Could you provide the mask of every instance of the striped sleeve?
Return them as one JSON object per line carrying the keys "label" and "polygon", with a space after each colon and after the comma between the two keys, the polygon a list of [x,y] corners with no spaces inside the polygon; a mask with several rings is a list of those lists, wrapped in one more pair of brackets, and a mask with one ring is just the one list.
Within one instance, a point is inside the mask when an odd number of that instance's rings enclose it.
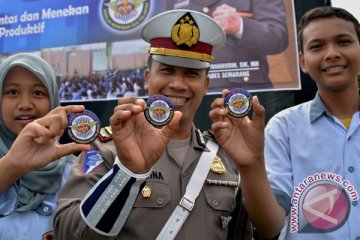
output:
{"label": "striped sleeve", "polygon": [[127,218],[140,191],[145,183],[146,178],[151,174],[151,169],[148,173],[142,174],[134,174],[121,164],[118,158],[116,157],[114,165],[112,169],[98,181],[81,202],[80,209],[81,215],[86,224],[97,233],[107,236],[115,236],[119,234]]}

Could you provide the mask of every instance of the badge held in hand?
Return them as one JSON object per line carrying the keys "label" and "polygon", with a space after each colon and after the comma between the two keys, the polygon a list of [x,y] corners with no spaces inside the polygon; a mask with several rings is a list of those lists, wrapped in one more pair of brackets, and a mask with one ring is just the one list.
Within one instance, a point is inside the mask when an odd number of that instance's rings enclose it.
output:
{"label": "badge held in hand", "polygon": [[238,88],[230,91],[229,92],[225,97],[224,103],[224,107],[228,109],[229,111],[229,115],[230,115],[237,118],[241,118],[246,116],[252,109],[253,104],[252,101],[252,96],[249,92],[244,89],[240,88]]}
{"label": "badge held in hand", "polygon": [[166,125],[172,120],[174,113],[174,107],[172,103],[166,96],[160,95],[154,95],[147,100],[147,107],[144,113],[145,113],[145,117],[149,123],[156,127],[160,128]]}
{"label": "badge held in hand", "polygon": [[87,144],[93,142],[98,137],[100,130],[100,122],[97,116],[92,112],[88,110],[85,110],[82,112],[71,113],[68,117],[68,123],[69,125],[67,129],[67,132],[69,136],[74,142],[83,144]]}

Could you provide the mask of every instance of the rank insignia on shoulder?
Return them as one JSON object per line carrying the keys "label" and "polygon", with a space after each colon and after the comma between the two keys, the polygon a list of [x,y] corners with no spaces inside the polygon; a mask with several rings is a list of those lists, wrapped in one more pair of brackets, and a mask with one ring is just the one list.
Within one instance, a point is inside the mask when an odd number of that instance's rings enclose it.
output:
{"label": "rank insignia on shoulder", "polygon": [[226,172],[225,166],[224,166],[223,162],[222,162],[220,157],[216,156],[214,157],[216,158],[214,158],[210,168],[211,171],[218,174],[222,174]]}
{"label": "rank insignia on shoulder", "polygon": [[101,155],[100,154],[99,150],[95,149],[88,151],[85,155],[85,159],[83,169],[83,173],[86,174],[91,172],[95,170],[95,169],[103,164],[103,160]]}
{"label": "rank insignia on shoulder", "polygon": [[104,127],[100,129],[99,138],[102,142],[106,142],[107,141],[112,140],[112,133],[111,126],[106,126],[108,127]]}
{"label": "rank insignia on shoulder", "polygon": [[198,144],[205,148],[206,144],[205,140],[202,133],[200,129],[196,129],[195,132]]}

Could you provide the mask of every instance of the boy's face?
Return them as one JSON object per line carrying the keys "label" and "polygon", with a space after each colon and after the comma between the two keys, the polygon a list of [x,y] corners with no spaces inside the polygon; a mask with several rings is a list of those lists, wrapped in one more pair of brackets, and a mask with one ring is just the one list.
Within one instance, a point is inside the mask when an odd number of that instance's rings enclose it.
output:
{"label": "boy's face", "polygon": [[1,99],[1,115],[5,125],[12,133],[18,135],[25,125],[33,121],[46,115],[50,109],[50,101],[49,94],[46,87],[43,84],[34,74],[25,68],[21,67],[13,67],[7,74],[4,80]]}
{"label": "boy's face", "polygon": [[204,95],[206,95],[209,83],[209,79],[207,76],[205,69],[193,69],[166,65],[152,60],[151,70],[145,71],[145,86],[148,90],[149,96],[160,94],[167,96],[174,105],[175,110],[181,111],[182,113],[181,123],[192,123],[196,111],[201,103]]}
{"label": "boy's face", "polygon": [[353,23],[336,17],[317,19],[307,25],[303,32],[303,53],[299,54],[301,68],[305,73],[309,73],[311,77],[315,80],[320,91],[327,90],[331,91],[357,87],[357,75],[360,70],[360,46]]}

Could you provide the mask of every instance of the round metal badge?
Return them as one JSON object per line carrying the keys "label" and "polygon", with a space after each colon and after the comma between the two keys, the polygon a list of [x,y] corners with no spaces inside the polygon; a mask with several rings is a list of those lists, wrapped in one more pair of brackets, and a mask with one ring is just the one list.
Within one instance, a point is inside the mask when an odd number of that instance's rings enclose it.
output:
{"label": "round metal badge", "polygon": [[229,115],[234,116],[232,117],[240,118],[246,116],[252,109],[253,104],[252,103],[252,95],[247,91],[241,88],[237,88],[232,90],[225,96],[224,107],[228,109],[229,111]]}
{"label": "round metal badge", "polygon": [[84,110],[83,112],[79,112],[70,114],[68,117],[68,123],[69,125],[67,129],[67,132],[70,138],[77,143],[86,144],[93,142],[98,136],[100,131],[100,122],[97,116],[92,112],[88,110]]}
{"label": "round metal badge", "polygon": [[164,126],[168,124],[171,120],[173,118],[174,112],[174,107],[171,101],[166,97],[162,95],[157,95],[150,97],[147,101],[147,107],[144,113],[146,118],[148,122],[154,126],[159,128]]}

